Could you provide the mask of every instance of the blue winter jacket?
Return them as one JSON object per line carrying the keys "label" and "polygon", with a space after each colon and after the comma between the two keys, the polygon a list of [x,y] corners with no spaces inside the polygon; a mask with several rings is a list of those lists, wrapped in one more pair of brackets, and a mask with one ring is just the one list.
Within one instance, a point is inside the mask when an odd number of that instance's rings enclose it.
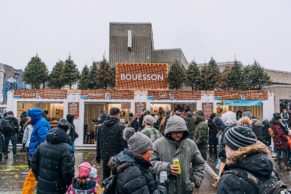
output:
{"label": "blue winter jacket", "polygon": [[43,110],[39,108],[34,108],[27,111],[27,116],[31,117],[31,124],[33,125],[33,129],[30,140],[29,149],[29,155],[32,156],[33,156],[37,148],[40,144],[46,140],[46,136],[51,128],[51,127],[47,120],[43,118],[42,114],[43,112]]}

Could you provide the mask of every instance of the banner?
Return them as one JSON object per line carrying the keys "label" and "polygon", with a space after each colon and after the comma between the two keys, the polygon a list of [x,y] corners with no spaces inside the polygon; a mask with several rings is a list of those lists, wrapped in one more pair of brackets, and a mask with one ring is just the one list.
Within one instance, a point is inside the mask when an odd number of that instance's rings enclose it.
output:
{"label": "banner", "polygon": [[141,90],[156,89],[167,89],[168,68],[168,64],[163,64],[149,63],[147,64],[117,64],[116,67],[116,78],[115,85],[116,89],[137,89]]}
{"label": "banner", "polygon": [[68,114],[70,114],[74,115],[75,119],[78,117],[79,117],[79,102],[69,102],[68,105]]}

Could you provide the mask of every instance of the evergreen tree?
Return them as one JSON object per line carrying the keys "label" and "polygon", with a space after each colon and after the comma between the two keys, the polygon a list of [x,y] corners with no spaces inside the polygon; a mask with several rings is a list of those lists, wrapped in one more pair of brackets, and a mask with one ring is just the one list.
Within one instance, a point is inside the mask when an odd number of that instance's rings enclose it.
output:
{"label": "evergreen tree", "polygon": [[50,74],[49,75],[48,86],[51,88],[55,89],[59,89],[63,87],[65,85],[63,77],[64,63],[64,62],[60,60],[60,61],[56,63],[56,64],[53,68]]}
{"label": "evergreen tree", "polygon": [[201,72],[202,76],[202,88],[206,90],[212,90],[218,88],[220,77],[219,67],[218,66],[213,58],[212,57],[208,64],[204,67],[203,67]]}
{"label": "evergreen tree", "polygon": [[168,76],[168,80],[169,88],[172,89],[180,89],[182,86],[186,76],[184,70],[183,72],[183,68],[180,65],[178,61],[175,61],[172,65],[169,72]]}
{"label": "evergreen tree", "polygon": [[96,62],[93,62],[93,63],[90,69],[89,76],[89,89],[97,89],[99,88],[98,77],[98,67]]}
{"label": "evergreen tree", "polygon": [[249,89],[261,89],[265,86],[269,84],[270,80],[270,78],[268,74],[264,71],[263,67],[259,66],[261,65],[255,61],[254,62],[254,63],[247,68],[250,68],[246,71],[246,75],[245,76],[247,77],[249,86]]}
{"label": "evergreen tree", "polygon": [[200,71],[196,63],[194,62],[196,61],[192,61],[188,68],[186,72],[187,84],[189,86],[193,89],[192,90],[196,89],[197,90],[201,88],[201,76]]}
{"label": "evergreen tree", "polygon": [[39,56],[37,54],[36,56],[31,58],[31,59],[25,68],[22,77],[23,75],[23,79],[26,83],[31,85],[33,89],[39,89],[41,84],[43,85],[43,88],[45,88],[45,84],[48,79],[48,71],[47,67],[44,62],[43,63]]}
{"label": "evergreen tree", "polygon": [[80,89],[88,89],[90,84],[89,73],[89,69],[87,65],[85,65],[82,71],[78,87]]}
{"label": "evergreen tree", "polygon": [[206,63],[202,68],[201,71],[201,80],[200,89],[205,90],[207,90],[207,81],[208,77],[207,79],[208,73],[208,67]]}
{"label": "evergreen tree", "polygon": [[100,63],[100,65],[97,72],[97,79],[99,83],[99,87],[103,89],[106,89],[110,87],[114,86],[115,77],[113,69],[110,66],[107,60],[103,57],[103,59]]}
{"label": "evergreen tree", "polygon": [[80,74],[78,69],[76,65],[72,59],[71,60],[71,56],[69,56],[67,60],[65,62],[63,74],[64,83],[68,85],[70,85],[69,86],[71,90],[72,85],[76,83],[79,79],[80,78]]}
{"label": "evergreen tree", "polygon": [[252,69],[251,65],[248,65],[243,68],[242,80],[241,85],[241,89],[245,90],[249,90],[252,89],[252,80],[251,76],[252,72],[251,74]]}
{"label": "evergreen tree", "polygon": [[231,70],[228,76],[227,84],[229,89],[242,89],[244,88],[244,84],[242,78],[243,80],[243,68],[241,64],[240,64],[235,60],[234,64],[231,69]]}
{"label": "evergreen tree", "polygon": [[229,75],[231,71],[232,67],[230,66],[226,66],[221,74],[219,84],[219,88],[224,89],[229,89],[228,82]]}

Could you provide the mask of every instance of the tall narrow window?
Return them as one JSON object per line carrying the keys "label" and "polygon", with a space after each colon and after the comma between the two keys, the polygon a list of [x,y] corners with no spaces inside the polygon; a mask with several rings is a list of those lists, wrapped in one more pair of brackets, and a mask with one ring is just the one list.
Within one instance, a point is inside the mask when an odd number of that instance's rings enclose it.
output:
{"label": "tall narrow window", "polygon": [[132,51],[132,31],[130,30],[128,30],[128,51]]}

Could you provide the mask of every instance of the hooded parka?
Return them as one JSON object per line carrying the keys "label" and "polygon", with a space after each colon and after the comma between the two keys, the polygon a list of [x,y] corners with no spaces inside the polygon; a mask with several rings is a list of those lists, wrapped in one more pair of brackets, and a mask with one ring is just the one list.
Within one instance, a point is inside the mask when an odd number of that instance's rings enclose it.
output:
{"label": "hooded parka", "polygon": [[200,112],[204,113],[201,111],[197,111],[197,114],[195,111],[195,116],[196,118],[195,123],[197,124],[197,128],[196,126],[194,136],[194,141],[198,147],[202,156],[204,160],[207,160],[207,156],[208,140],[208,133],[209,135],[208,125],[206,121],[205,122],[205,118],[204,114],[199,114],[199,112]]}
{"label": "hooded parka", "polygon": [[196,127],[195,120],[195,119],[192,114],[193,113],[189,112],[184,116],[184,119],[186,123],[189,133],[189,138],[193,140],[194,136],[194,132]]}
{"label": "hooded parka", "polygon": [[[155,141],[153,145],[154,146],[153,165],[152,169],[154,174],[158,176],[161,171],[167,171],[169,181],[168,194],[182,194],[191,193],[192,189],[193,189],[191,183],[193,182],[198,189],[201,186],[204,175],[204,161],[197,146],[194,141],[187,138],[189,134],[187,127],[184,120],[180,117],[174,116],[168,120],[167,125],[165,131],[165,136]],[[181,174],[177,176],[171,175],[170,166],[172,163],[174,158],[178,158],[180,162],[181,168]],[[183,138],[178,142],[174,141],[171,137],[171,132],[183,132]],[[192,166],[192,169],[189,167]],[[189,171],[192,170],[192,173]]]}

